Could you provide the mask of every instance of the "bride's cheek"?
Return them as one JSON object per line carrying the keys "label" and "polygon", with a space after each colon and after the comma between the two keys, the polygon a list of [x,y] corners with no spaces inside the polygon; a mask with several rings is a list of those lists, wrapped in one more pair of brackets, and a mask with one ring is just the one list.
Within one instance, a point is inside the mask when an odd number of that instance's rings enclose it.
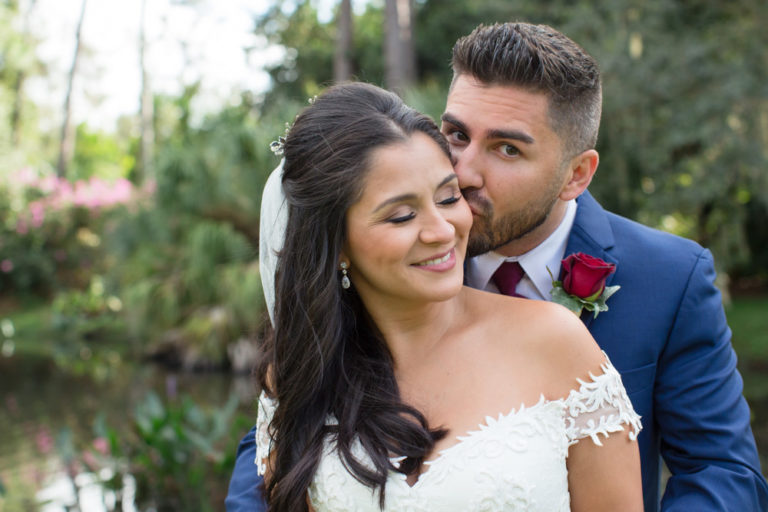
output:
{"label": "bride's cheek", "polygon": [[468,204],[463,200],[461,215],[461,228],[463,236],[467,236],[472,226],[473,220],[472,214]]}

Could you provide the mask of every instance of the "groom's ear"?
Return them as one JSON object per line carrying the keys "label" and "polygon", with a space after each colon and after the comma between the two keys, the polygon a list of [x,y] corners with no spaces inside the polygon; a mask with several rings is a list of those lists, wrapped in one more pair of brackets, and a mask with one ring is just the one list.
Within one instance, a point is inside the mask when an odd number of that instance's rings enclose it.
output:
{"label": "groom's ear", "polygon": [[572,158],[568,165],[567,180],[560,193],[559,198],[564,201],[576,198],[584,192],[590,183],[594,175],[599,163],[599,155],[596,150],[592,149],[583,152]]}

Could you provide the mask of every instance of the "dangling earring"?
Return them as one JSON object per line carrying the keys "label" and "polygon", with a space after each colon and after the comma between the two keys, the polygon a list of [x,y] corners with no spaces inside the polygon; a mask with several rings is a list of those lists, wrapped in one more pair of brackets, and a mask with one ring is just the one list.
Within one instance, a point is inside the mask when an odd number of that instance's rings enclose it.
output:
{"label": "dangling earring", "polygon": [[346,262],[341,262],[340,265],[341,270],[342,274],[341,283],[341,288],[346,289],[350,288],[351,284],[347,273],[348,265]]}

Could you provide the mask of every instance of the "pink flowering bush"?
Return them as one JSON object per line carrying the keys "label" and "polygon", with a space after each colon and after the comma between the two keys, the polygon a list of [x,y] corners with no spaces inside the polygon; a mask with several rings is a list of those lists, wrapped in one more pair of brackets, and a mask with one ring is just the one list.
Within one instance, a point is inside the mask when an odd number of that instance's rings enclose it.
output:
{"label": "pink flowering bush", "polygon": [[28,168],[24,168],[0,177],[0,264],[0,291],[6,292],[47,294],[62,285],[88,283],[90,271],[98,259],[102,233],[108,213],[118,208],[130,206],[153,192],[152,188],[138,189],[126,178],[109,181],[93,177],[88,180],[71,181]]}

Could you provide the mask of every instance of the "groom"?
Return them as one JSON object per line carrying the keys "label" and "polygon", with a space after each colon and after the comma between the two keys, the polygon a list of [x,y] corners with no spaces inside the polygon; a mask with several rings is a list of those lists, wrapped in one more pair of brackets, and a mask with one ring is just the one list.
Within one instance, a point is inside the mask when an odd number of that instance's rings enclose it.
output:
{"label": "groom", "polygon": [[[745,400],[719,292],[713,285],[715,275],[711,253],[693,242],[653,230],[605,211],[586,190],[599,164],[595,148],[601,109],[601,85],[596,61],[572,41],[550,27],[510,23],[479,28],[457,42],[452,53],[454,74],[441,127],[448,139],[462,191],[474,213],[466,280],[473,287],[498,292],[498,268],[514,266],[522,276],[510,292],[534,299],[549,300],[552,284],[547,268],[557,273],[564,256],[581,252],[617,265],[607,284],[621,287],[607,302],[610,309],[595,318],[587,312],[581,318],[619,371],[636,411],[642,416],[643,429],[639,437],[645,509],[677,511],[768,510],[768,486],[761,474]],[[241,443],[227,501],[227,510],[262,510],[255,488],[257,481],[253,430]],[[262,263],[268,266],[273,250],[282,246],[279,206],[265,201],[262,213]],[[662,456],[672,474],[660,503],[659,479]],[[262,275],[268,297],[274,292],[270,270]],[[273,173],[266,187],[279,188],[279,173]]]}

